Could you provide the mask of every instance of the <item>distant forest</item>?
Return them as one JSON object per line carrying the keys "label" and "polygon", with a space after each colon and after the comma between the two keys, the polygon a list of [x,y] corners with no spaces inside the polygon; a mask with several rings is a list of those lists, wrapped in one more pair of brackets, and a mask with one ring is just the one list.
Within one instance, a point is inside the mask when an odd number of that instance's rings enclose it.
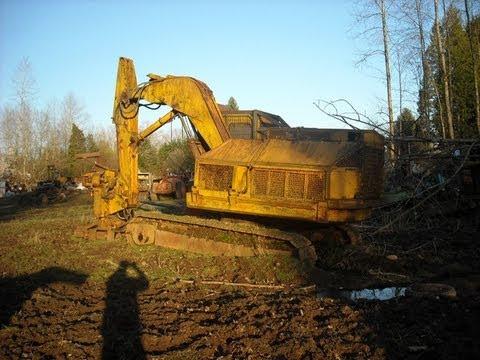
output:
{"label": "distant forest", "polygon": [[356,4],[354,34],[371,46],[361,51],[359,64],[373,64],[372,59],[378,56],[382,57],[382,67],[378,70],[387,87],[382,120],[371,116],[366,122],[371,122],[384,129],[387,136],[413,136],[429,138],[478,138],[480,133],[480,2],[472,0],[358,0]]}
{"label": "distant forest", "polygon": [[[378,70],[386,84],[385,100],[379,100],[379,112],[375,114],[348,116],[331,112],[331,101],[321,110],[345,122],[361,119],[364,126],[372,126],[391,140],[400,137],[416,137],[438,139],[478,138],[480,133],[480,1],[468,0],[358,0],[355,5],[354,26],[353,32],[371,46],[362,50],[357,63],[367,65],[377,63],[370,61],[375,57],[382,57],[382,67]],[[98,151],[103,155],[101,160],[107,167],[116,168],[116,153],[114,129],[89,131],[85,126],[89,117],[84,108],[73,94],[67,94],[60,102],[52,102],[43,108],[36,106],[36,82],[28,59],[23,59],[19,64],[13,80],[12,89],[14,94],[12,100],[0,109],[0,177],[31,185],[47,176],[47,167],[52,164],[65,176],[77,177],[90,168],[91,164],[74,159],[77,153]],[[148,171],[160,175],[165,172],[180,172],[191,166],[191,157],[183,140],[179,139],[163,139],[163,141],[145,141],[141,148],[139,164],[142,171]]]}

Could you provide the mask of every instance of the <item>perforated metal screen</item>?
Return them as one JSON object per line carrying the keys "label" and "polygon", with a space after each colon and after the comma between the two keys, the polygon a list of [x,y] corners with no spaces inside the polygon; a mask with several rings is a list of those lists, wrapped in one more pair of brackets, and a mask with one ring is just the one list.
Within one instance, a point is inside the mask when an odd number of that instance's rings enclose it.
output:
{"label": "perforated metal screen", "polygon": [[231,187],[233,175],[233,167],[231,166],[214,165],[206,164],[201,164],[199,170],[199,179],[201,186],[208,190],[227,191]]}
{"label": "perforated metal screen", "polygon": [[303,199],[304,197],[305,183],[305,174],[301,173],[288,173],[287,179],[286,190],[286,197],[299,199]]}
{"label": "perforated metal screen", "polygon": [[320,200],[324,198],[324,177],[323,173],[316,173],[296,172],[262,169],[254,169],[252,172],[252,196],[257,197],[271,197],[297,199]]}

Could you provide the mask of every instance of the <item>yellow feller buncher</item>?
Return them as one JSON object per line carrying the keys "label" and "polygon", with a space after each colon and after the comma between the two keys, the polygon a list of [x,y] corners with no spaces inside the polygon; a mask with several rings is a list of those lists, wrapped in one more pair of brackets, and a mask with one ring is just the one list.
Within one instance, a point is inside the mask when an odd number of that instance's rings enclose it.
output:
{"label": "yellow feller buncher", "polygon": [[[311,241],[325,224],[336,226],[366,219],[379,200],[383,184],[384,138],[373,130],[290,128],[280,117],[260,111],[221,111],[207,85],[191,77],[148,75],[149,81],[137,84],[133,61],[120,57],[113,112],[113,121],[116,127],[118,158],[118,170],[103,168],[86,176],[93,191],[96,222],[81,232],[84,237],[125,237],[135,244],[157,244],[173,248],[227,255],[252,255],[268,252],[285,252],[285,246],[291,247],[301,259],[315,260],[315,252]],[[143,211],[138,209],[138,149],[143,140],[176,117],[189,124],[192,134],[189,145],[195,159],[194,180],[193,185],[186,194],[186,208],[200,210],[203,215],[168,214],[157,211]],[[164,105],[172,109],[143,131],[138,130],[138,114],[141,107],[156,109]]]}

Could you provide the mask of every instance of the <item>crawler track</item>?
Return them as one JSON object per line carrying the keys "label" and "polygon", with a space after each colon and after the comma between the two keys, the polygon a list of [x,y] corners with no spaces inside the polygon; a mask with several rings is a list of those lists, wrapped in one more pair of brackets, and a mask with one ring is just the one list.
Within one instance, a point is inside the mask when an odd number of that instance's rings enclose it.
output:
{"label": "crawler track", "polygon": [[143,211],[139,210],[135,215],[124,227],[125,234],[130,241],[136,244],[155,244],[166,247],[185,250],[213,255],[252,256],[266,254],[294,253],[303,262],[314,264],[317,258],[313,244],[303,235],[263,226],[255,223],[244,221],[210,219],[186,215],[177,215]]}

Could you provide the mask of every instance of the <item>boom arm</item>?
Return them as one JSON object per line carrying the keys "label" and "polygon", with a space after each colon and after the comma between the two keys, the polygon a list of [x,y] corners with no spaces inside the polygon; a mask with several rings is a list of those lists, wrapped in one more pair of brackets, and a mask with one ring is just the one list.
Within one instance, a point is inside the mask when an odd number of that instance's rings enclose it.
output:
{"label": "boom arm", "polygon": [[[141,141],[165,124],[171,121],[177,114],[186,115],[201,138],[203,146],[208,150],[212,149],[224,143],[230,136],[223,119],[222,115],[208,86],[202,82],[190,77],[186,77],[149,75],[150,81],[138,87],[137,83],[133,61],[126,58],[120,58],[118,70],[113,113],[113,121],[116,126],[118,161],[118,173],[110,169],[93,175],[92,184],[94,188],[94,212],[97,217],[101,218],[138,205],[138,147]],[[138,129],[138,114],[141,100],[160,105],[167,105],[173,109],[140,133]]]}

